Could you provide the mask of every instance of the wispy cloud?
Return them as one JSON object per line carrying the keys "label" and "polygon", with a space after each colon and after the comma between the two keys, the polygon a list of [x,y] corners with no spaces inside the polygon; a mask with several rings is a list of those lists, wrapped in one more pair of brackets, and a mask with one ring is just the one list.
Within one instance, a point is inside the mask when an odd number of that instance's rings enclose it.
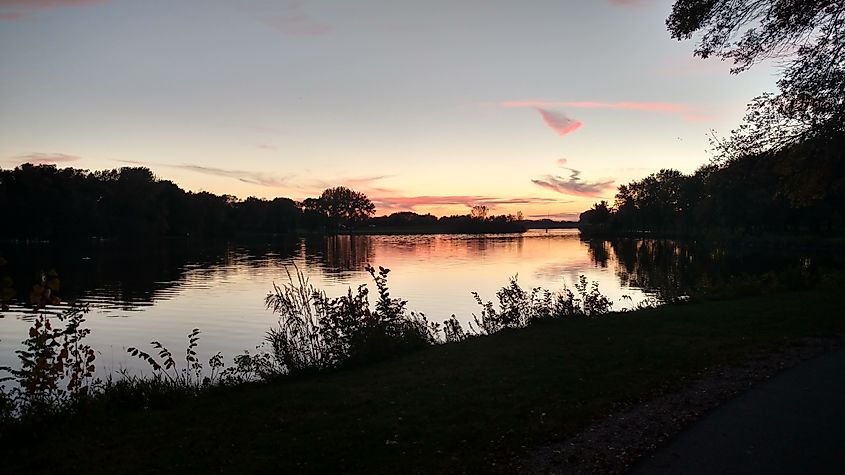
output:
{"label": "wispy cloud", "polygon": [[188,164],[181,165],[167,165],[173,168],[181,169],[209,175],[233,178],[245,183],[271,187],[283,187],[288,185],[292,176],[278,176],[266,173],[240,170],[219,168]]}
{"label": "wispy cloud", "polygon": [[306,12],[302,1],[294,0],[290,0],[274,7],[265,8],[255,12],[259,20],[270,27],[288,36],[321,36],[331,34],[334,30],[333,26],[317,19]]}
{"label": "wispy cloud", "polygon": [[543,100],[520,100],[518,101],[504,101],[493,103],[485,103],[481,105],[509,108],[534,108],[538,110],[561,108],[573,108],[619,110],[639,111],[663,113],[681,116],[688,120],[695,121],[705,119],[704,115],[700,114],[687,104],[659,102],[639,102],[635,101],[615,102],[589,101],[565,101]]}
{"label": "wispy cloud", "polygon": [[385,179],[393,177],[393,175],[372,175],[370,176],[340,176],[333,179],[317,179],[303,182],[298,187],[300,191],[313,194],[318,194],[327,188],[339,186],[344,186],[368,195],[377,194],[392,194],[397,191],[379,185],[378,182]]}
{"label": "wispy cloud", "polygon": [[569,178],[551,174],[530,180],[536,185],[562,194],[578,196],[592,197],[596,197],[614,187],[614,180],[590,182],[580,179],[581,171],[572,168],[562,167],[570,172]]}
{"label": "wispy cloud", "polygon": [[518,197],[516,198],[487,198],[482,200],[476,204],[494,205],[492,206],[501,205],[524,204],[563,203],[568,203],[572,201],[562,200],[552,198],[534,197]]}
{"label": "wispy cloud", "polygon": [[475,195],[455,195],[435,196],[427,195],[425,196],[384,196],[371,198],[377,209],[391,211],[413,210],[421,206],[462,206],[471,207],[475,205],[483,205],[493,208],[501,205],[559,203],[563,202],[552,198],[528,197],[504,198]]}
{"label": "wispy cloud", "polygon": [[0,0],[0,20],[18,20],[26,18],[37,11],[61,8],[86,6],[104,3],[109,0]]}
{"label": "wispy cloud", "polygon": [[81,157],[59,153],[30,153],[23,155],[17,156],[16,159],[20,164],[27,163],[37,165],[58,164],[72,162],[79,160]]}
{"label": "wispy cloud", "polygon": [[583,123],[568,117],[562,112],[549,110],[538,107],[535,109],[539,112],[545,123],[559,135],[564,136],[582,127]]}
{"label": "wispy cloud", "polygon": [[213,167],[191,164],[181,164],[177,165],[158,163],[137,161],[117,160],[118,162],[123,163],[148,167],[152,166],[179,169],[214,176],[218,176],[230,178],[246,183],[270,187],[288,187],[293,176],[282,176],[261,172],[233,169]]}
{"label": "wispy cloud", "polygon": [[561,158],[556,161],[557,166],[561,167],[565,167],[565,166],[567,163],[568,162],[566,158]]}
{"label": "wispy cloud", "polygon": [[339,182],[344,183],[344,186],[365,186],[370,187],[376,182],[392,177],[392,175],[375,175],[369,176],[347,178],[339,180]]}

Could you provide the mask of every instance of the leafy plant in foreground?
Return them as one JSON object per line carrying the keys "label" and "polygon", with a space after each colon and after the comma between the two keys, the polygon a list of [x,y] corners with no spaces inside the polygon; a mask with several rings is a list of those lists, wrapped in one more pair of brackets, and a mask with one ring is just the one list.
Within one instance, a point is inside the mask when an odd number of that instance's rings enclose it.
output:
{"label": "leafy plant in foreground", "polygon": [[354,291],[350,287],[346,294],[336,298],[330,298],[313,287],[297,268],[295,279],[288,270],[288,283],[279,286],[274,283],[273,292],[266,296],[265,305],[279,315],[279,325],[268,332],[266,338],[274,362],[273,369],[283,374],[298,374],[315,372],[351,364],[380,359],[396,354],[438,343],[439,325],[430,323],[424,315],[406,311],[407,301],[391,297],[387,282],[388,268],[367,266],[367,270],[373,279],[378,295],[374,308],[370,307],[369,290],[364,283]]}
{"label": "leafy plant in foreground", "polygon": [[18,385],[7,391],[5,387],[0,387],[0,420],[16,416],[48,413],[71,403],[88,394],[91,387],[94,371],[95,351],[83,341],[91,331],[83,326],[85,313],[89,310],[84,306],[73,306],[58,315],[50,315],[42,311],[49,305],[60,304],[58,293],[60,286],[58,275],[54,270],[40,273],[40,277],[30,290],[29,301],[36,311],[40,311],[28,331],[28,338],[22,341],[23,348],[16,351],[20,364],[20,368],[0,367],[0,371],[10,374],[0,379],[0,383],[15,381]]}
{"label": "leafy plant in foreground", "polygon": [[484,302],[476,291],[471,293],[481,308],[479,315],[473,314],[475,325],[470,327],[478,334],[492,334],[507,328],[523,328],[539,320],[576,316],[594,316],[608,313],[612,305],[611,300],[600,292],[597,281],[588,286],[586,278],[583,274],[575,284],[580,299],[570,290],[565,288],[561,291],[556,293],[537,287],[527,291],[519,285],[517,275],[511,278],[508,285],[497,291],[498,310],[491,301]]}
{"label": "leafy plant in foreground", "polygon": [[210,375],[203,377],[203,366],[197,356],[196,350],[198,345],[200,330],[195,328],[187,335],[188,343],[185,354],[185,367],[178,369],[172,352],[158,341],[154,341],[150,343],[158,353],[158,359],[154,356],[135,347],[127,347],[127,352],[132,356],[147,362],[154,372],[154,376],[174,385],[197,388],[203,386],[208,386],[220,380],[220,371],[223,367],[222,354],[218,352],[209,359]]}

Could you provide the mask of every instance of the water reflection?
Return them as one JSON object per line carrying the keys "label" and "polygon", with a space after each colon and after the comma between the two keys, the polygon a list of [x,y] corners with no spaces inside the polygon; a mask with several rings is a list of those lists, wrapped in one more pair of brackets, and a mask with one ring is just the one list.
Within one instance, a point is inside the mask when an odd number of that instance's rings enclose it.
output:
{"label": "water reflection", "polygon": [[822,263],[831,268],[842,268],[842,256],[803,250],[731,247],[693,241],[682,241],[667,239],[639,239],[623,238],[610,240],[586,240],[591,259],[599,266],[606,267],[610,261],[615,263],[615,272],[622,286],[644,289],[654,293],[664,301],[688,295],[707,286],[729,283],[738,277],[757,276],[768,273],[781,273],[800,269],[804,272],[812,272]]}
{"label": "water reflection", "polygon": [[[520,235],[314,236],[246,242],[201,242],[178,240],[128,247],[109,242],[92,241],[71,245],[32,245],[0,243],[0,253],[8,262],[6,270],[12,278],[19,296],[25,296],[39,272],[54,268],[61,278],[63,299],[86,302],[93,308],[88,320],[93,332],[90,339],[118,366],[126,364],[123,347],[172,338],[174,348],[184,343],[180,339],[192,328],[203,329],[203,348],[230,355],[255,346],[275,319],[262,304],[272,282],[286,279],[285,268],[294,264],[309,276],[312,283],[334,296],[369,280],[363,268],[369,263],[390,268],[391,295],[408,300],[408,308],[439,322],[453,314],[466,323],[478,309],[470,293],[477,290],[484,299],[495,299],[495,292],[516,274],[524,287],[542,286],[554,290],[573,285],[581,274],[600,284],[601,291],[614,301],[616,310],[627,302],[622,295],[632,296],[633,304],[647,296],[669,299],[686,294],[704,283],[723,281],[735,275],[768,272],[832,261],[804,252],[773,253],[769,250],[715,248],[694,242],[646,239],[582,240],[575,229],[549,232],[533,231]],[[13,362],[16,344],[24,337],[31,311],[14,304],[0,321],[0,365]]]}
{"label": "water reflection", "polygon": [[[818,259],[806,253],[761,251],[716,247],[695,242],[663,239],[579,239],[576,232],[534,233],[522,235],[336,236],[317,236],[252,243],[165,241],[154,245],[125,247],[116,243],[94,241],[73,245],[18,245],[7,243],[0,246],[0,256],[8,256],[7,272],[15,283],[18,295],[25,295],[41,271],[56,269],[61,276],[63,297],[67,300],[83,300],[104,308],[134,311],[182,293],[186,284],[193,290],[206,289],[241,278],[243,273],[260,270],[272,273],[282,271],[285,265],[295,264],[331,283],[346,283],[360,275],[368,263],[392,267],[400,273],[420,273],[415,267],[422,263],[435,264],[433,268],[475,265],[501,269],[496,277],[502,281],[518,272],[517,264],[534,263],[530,276],[541,283],[560,282],[560,276],[609,267],[617,278],[618,287],[641,289],[668,298],[684,295],[706,283],[721,282],[738,275],[778,271],[798,266],[813,266]],[[435,279],[437,274],[431,273],[424,277]]]}
{"label": "water reflection", "polygon": [[362,271],[369,262],[374,261],[374,252],[373,239],[369,236],[326,236],[312,237],[301,242],[308,262],[320,266],[326,273],[335,274],[342,278],[350,275],[350,271]]}

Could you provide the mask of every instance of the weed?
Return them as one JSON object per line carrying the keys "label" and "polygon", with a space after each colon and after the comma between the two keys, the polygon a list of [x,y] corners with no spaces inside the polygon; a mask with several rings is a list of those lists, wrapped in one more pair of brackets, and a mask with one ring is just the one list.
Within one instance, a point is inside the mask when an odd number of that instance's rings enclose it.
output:
{"label": "weed", "polygon": [[268,331],[265,340],[269,347],[273,362],[268,368],[283,374],[304,374],[380,359],[396,354],[427,346],[438,342],[439,325],[430,323],[423,314],[409,313],[406,308],[407,301],[391,297],[387,281],[389,269],[366,267],[375,284],[378,296],[374,308],[370,307],[368,287],[363,283],[354,292],[350,287],[346,294],[336,298],[328,298],[325,293],[314,288],[298,268],[294,267],[296,278],[288,271],[288,282],[280,286],[274,283],[273,290],[265,299],[266,306],[279,316],[279,325]]}
{"label": "weed", "polygon": [[586,277],[581,275],[575,285],[579,298],[570,290],[566,288],[556,293],[537,287],[526,292],[518,283],[518,276],[511,277],[508,284],[496,293],[499,308],[497,309],[491,301],[484,302],[476,291],[471,293],[481,309],[478,315],[472,314],[475,325],[471,325],[471,329],[475,334],[489,335],[507,328],[523,328],[539,320],[576,316],[594,316],[606,314],[610,311],[612,304],[611,300],[600,292],[597,281],[588,286]]}
{"label": "weed", "polygon": [[150,344],[158,353],[158,359],[149,353],[134,347],[127,348],[127,352],[133,357],[137,357],[148,363],[154,373],[154,378],[158,378],[172,385],[193,388],[197,388],[217,384],[220,380],[224,365],[222,356],[219,352],[209,359],[210,374],[203,377],[203,366],[197,357],[196,349],[198,345],[200,330],[195,328],[187,335],[188,343],[185,354],[185,367],[179,369],[171,351],[159,342],[154,340]]}
{"label": "weed", "polygon": [[[88,394],[91,387],[95,366],[96,352],[83,341],[91,331],[83,326],[88,309],[84,306],[72,306],[55,317],[42,312],[37,316],[28,331],[28,338],[22,341],[23,348],[16,351],[21,368],[0,367],[8,375],[0,379],[0,383],[14,381],[18,385],[7,391],[5,387],[0,387],[0,419],[18,416],[40,415],[53,412]],[[61,302],[58,296],[59,280],[55,271],[40,274],[40,278],[30,291],[30,303],[38,310]]]}

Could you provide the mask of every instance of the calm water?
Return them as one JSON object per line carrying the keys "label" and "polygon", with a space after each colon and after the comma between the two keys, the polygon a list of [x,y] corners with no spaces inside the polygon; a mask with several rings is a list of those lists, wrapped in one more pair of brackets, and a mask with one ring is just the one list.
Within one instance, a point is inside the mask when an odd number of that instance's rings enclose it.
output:
{"label": "calm water", "polygon": [[[789,267],[813,265],[812,258],[804,255],[782,255],[727,252],[664,240],[582,241],[577,230],[531,231],[523,235],[463,235],[314,237],[245,244],[232,243],[202,244],[174,241],[153,245],[129,247],[92,241],[82,246],[4,244],[0,252],[9,262],[8,271],[22,296],[41,270],[56,269],[61,279],[63,299],[89,303],[91,310],[86,319],[92,332],[87,341],[98,351],[97,364],[100,374],[122,368],[146,369],[143,364],[127,358],[125,348],[159,340],[177,354],[184,352],[186,334],[194,328],[201,329],[200,353],[206,357],[220,350],[227,358],[257,345],[276,318],[262,303],[273,282],[287,281],[286,270],[295,265],[331,297],[371,280],[363,268],[367,263],[392,269],[389,281],[392,296],[407,299],[409,310],[424,313],[430,320],[441,321],[453,314],[464,324],[479,310],[470,293],[477,290],[484,299],[495,300],[495,292],[516,274],[523,288],[541,286],[552,289],[571,288],[581,274],[600,284],[600,290],[614,301],[614,309],[625,308],[649,296],[678,296],[704,281],[714,281],[740,273],[757,273]],[[26,334],[33,314],[24,308],[14,306],[0,318],[0,365],[18,365],[14,351]]]}

